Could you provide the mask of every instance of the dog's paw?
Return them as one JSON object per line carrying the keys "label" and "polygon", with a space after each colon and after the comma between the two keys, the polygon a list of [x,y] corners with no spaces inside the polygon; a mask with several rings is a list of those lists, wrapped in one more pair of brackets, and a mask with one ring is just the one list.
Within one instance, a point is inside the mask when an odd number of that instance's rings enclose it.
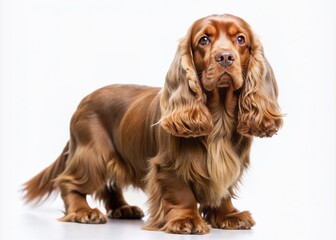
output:
{"label": "dog's paw", "polygon": [[112,209],[107,212],[107,214],[108,218],[115,219],[140,219],[144,217],[144,213],[143,212],[139,207],[135,206],[123,205],[125,206],[120,207],[116,209]]}
{"label": "dog's paw", "polygon": [[245,211],[243,212],[236,212],[222,217],[218,217],[217,219],[210,222],[212,226],[212,227],[216,228],[225,229],[235,230],[242,229],[251,229],[255,224],[255,222],[251,215],[249,211]]}
{"label": "dog's paw", "polygon": [[165,224],[163,230],[169,233],[180,234],[205,234],[209,232],[210,228],[203,220],[199,219],[192,219],[186,218],[188,219],[180,219],[174,220]]}
{"label": "dog's paw", "polygon": [[107,219],[105,215],[99,210],[96,208],[94,209],[89,208],[85,209],[82,209],[75,212],[70,212],[68,213],[63,217],[59,219],[60,221],[69,222],[74,222],[90,224],[99,224],[106,223]]}

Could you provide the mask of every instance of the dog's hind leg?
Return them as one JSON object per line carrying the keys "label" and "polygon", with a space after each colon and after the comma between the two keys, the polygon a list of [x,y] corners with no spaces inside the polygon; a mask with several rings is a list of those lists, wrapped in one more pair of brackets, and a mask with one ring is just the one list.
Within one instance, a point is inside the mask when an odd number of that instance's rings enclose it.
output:
{"label": "dog's hind leg", "polygon": [[104,188],[108,177],[107,175],[106,166],[110,158],[112,145],[108,134],[95,114],[88,114],[84,116],[79,113],[75,113],[71,125],[71,137],[69,158],[65,170],[55,180],[55,184],[60,190],[65,207],[65,216],[59,220],[64,221],[86,223],[105,223],[107,220],[106,216],[102,213],[97,208],[93,209],[89,206],[86,200],[86,195],[91,195]]}
{"label": "dog's hind leg", "polygon": [[97,193],[96,198],[103,201],[106,209],[108,218],[115,219],[140,219],[145,216],[143,212],[139,207],[135,206],[130,206],[126,201],[124,198],[122,190],[118,187],[114,185],[108,186],[107,184],[104,189],[101,192]]}

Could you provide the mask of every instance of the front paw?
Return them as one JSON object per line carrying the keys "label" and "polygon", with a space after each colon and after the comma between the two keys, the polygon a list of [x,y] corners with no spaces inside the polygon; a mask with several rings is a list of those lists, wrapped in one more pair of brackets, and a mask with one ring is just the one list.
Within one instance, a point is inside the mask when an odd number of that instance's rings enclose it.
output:
{"label": "front paw", "polygon": [[166,223],[162,230],[163,230],[169,233],[180,234],[205,234],[209,232],[211,228],[201,219],[197,219],[187,218],[185,219],[179,219],[171,221]]}
{"label": "front paw", "polygon": [[236,212],[223,216],[218,216],[215,218],[208,219],[212,227],[216,228],[233,230],[246,229],[251,229],[255,224],[255,222],[251,215],[249,211],[246,211],[242,212]]}

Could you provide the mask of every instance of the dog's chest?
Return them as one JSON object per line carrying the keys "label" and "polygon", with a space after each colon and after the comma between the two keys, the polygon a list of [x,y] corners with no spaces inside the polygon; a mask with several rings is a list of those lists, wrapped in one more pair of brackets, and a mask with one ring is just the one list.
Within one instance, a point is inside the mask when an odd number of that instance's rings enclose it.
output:
{"label": "dog's chest", "polygon": [[242,174],[243,163],[236,151],[237,148],[234,147],[231,139],[233,126],[229,126],[227,123],[233,121],[228,121],[228,119],[220,118],[214,125],[213,132],[205,139],[204,144],[206,153],[206,157],[204,167],[206,168],[207,178],[204,183],[194,188],[196,196],[200,203],[213,206],[219,205],[221,200],[229,196]]}

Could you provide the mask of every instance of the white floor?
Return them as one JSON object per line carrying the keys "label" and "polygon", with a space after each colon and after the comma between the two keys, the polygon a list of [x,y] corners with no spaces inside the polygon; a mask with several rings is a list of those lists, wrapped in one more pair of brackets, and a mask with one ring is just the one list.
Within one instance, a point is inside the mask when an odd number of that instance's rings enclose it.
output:
{"label": "white floor", "polygon": [[[20,198],[21,193],[13,188],[7,190],[1,193],[0,218],[0,239],[24,239],[28,240],[75,239],[116,239],[120,240],[141,239],[195,239],[237,239],[242,240],[247,239],[264,240],[311,240],[315,239],[332,240],[336,239],[336,233],[335,204],[322,197],[326,191],[334,200],[336,185],[332,183],[324,188],[319,190],[320,196],[312,194],[304,196],[302,190],[298,188],[294,190],[296,184],[287,185],[289,195],[278,198],[283,189],[279,189],[280,193],[274,188],[270,187],[273,183],[276,188],[276,182],[271,183],[272,179],[261,184],[251,178],[256,178],[257,172],[253,171],[245,177],[245,181],[253,183],[242,186],[240,199],[234,201],[235,205],[242,210],[247,209],[252,212],[257,224],[252,230],[244,230],[236,231],[212,229],[209,235],[201,235],[183,236],[142,230],[146,220],[109,220],[107,224],[97,225],[91,225],[60,222],[56,219],[62,216],[63,204],[59,196],[46,202],[39,207],[25,206]],[[146,197],[142,192],[130,190],[126,192],[126,197],[131,204],[137,204],[145,210]],[[97,206],[97,203],[89,199],[90,206]],[[271,188],[266,190],[260,189],[267,185]]]}

